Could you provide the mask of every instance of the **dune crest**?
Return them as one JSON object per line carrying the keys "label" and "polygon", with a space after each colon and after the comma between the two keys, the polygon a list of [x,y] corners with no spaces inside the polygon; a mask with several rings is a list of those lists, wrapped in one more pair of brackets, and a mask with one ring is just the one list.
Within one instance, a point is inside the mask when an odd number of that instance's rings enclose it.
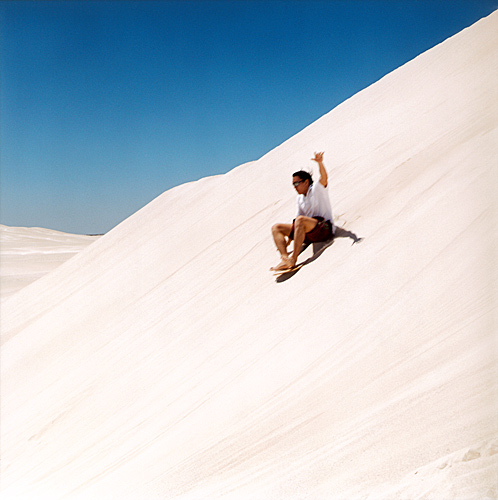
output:
{"label": "dune crest", "polygon": [[[257,161],[239,167],[224,175],[207,178],[169,190],[57,269],[11,296],[2,312],[2,496],[7,499],[291,499],[497,499],[497,377],[496,320],[498,210],[496,193],[498,144],[498,15],[497,11],[366,88]],[[271,241],[270,226],[293,218],[295,198],[289,181],[292,171],[311,166],[310,157],[318,150],[325,152],[333,211],[344,235],[290,279],[277,283],[267,270],[278,258]],[[364,239],[355,244],[348,232]]]}

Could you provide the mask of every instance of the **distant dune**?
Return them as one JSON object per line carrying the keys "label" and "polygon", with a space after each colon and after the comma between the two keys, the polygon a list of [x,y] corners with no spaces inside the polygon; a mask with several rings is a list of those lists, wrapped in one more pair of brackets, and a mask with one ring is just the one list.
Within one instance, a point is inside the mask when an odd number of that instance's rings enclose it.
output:
{"label": "distant dune", "polygon": [[38,228],[11,227],[0,225],[0,296],[3,301],[19,290],[53,270],[61,264],[96,240],[97,236],[88,236],[69,234],[53,230]]}
{"label": "distant dune", "polygon": [[[498,499],[497,301],[498,11],[411,61],[347,101],[257,161],[239,167],[228,173],[172,188],[59,267],[12,295],[2,308],[1,425],[2,440],[1,485],[3,499],[343,500]],[[332,205],[341,237],[289,279],[276,281],[267,269],[278,261],[269,230],[274,222],[291,220],[296,207],[290,175],[297,169],[313,167],[313,151],[325,151]],[[311,258],[311,247],[301,259]]]}

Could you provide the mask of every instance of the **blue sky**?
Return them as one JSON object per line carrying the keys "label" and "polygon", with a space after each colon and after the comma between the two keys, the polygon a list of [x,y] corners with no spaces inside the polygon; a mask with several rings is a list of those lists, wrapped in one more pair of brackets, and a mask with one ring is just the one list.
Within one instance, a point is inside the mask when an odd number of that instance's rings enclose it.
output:
{"label": "blue sky", "polygon": [[14,1],[0,1],[0,170],[1,190],[0,223],[13,226],[37,226],[78,233],[104,233],[166,190],[178,184],[227,171],[247,161],[256,160],[348,98],[401,65],[497,9],[498,0],[347,0],[337,1],[291,0],[77,1]]}

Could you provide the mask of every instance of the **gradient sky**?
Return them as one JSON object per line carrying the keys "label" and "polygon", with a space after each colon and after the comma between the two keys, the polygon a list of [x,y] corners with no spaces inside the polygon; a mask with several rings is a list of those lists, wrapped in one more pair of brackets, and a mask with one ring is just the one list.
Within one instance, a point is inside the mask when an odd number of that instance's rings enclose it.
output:
{"label": "gradient sky", "polygon": [[498,8],[498,0],[368,0],[316,1],[312,0],[94,1],[0,1],[0,170],[1,190],[0,223],[12,226],[37,226],[78,233],[104,233],[165,191],[178,184],[227,171],[247,161],[256,160],[363,88]]}

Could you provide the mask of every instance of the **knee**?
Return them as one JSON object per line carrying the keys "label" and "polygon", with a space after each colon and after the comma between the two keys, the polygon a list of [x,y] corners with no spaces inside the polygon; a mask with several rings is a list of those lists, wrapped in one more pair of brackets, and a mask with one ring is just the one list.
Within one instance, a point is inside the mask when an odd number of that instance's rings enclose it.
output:
{"label": "knee", "polygon": [[277,224],[279,223],[275,224],[274,224],[271,229],[272,234],[280,233],[281,231],[281,224]]}
{"label": "knee", "polygon": [[291,227],[290,225],[283,223],[276,223],[278,224],[273,225],[271,229],[272,233],[274,237],[280,236],[286,236],[290,233]]}
{"label": "knee", "polygon": [[306,218],[305,216],[299,215],[300,216],[296,217],[294,224],[295,224],[295,227],[299,227],[303,226],[304,222]]}

